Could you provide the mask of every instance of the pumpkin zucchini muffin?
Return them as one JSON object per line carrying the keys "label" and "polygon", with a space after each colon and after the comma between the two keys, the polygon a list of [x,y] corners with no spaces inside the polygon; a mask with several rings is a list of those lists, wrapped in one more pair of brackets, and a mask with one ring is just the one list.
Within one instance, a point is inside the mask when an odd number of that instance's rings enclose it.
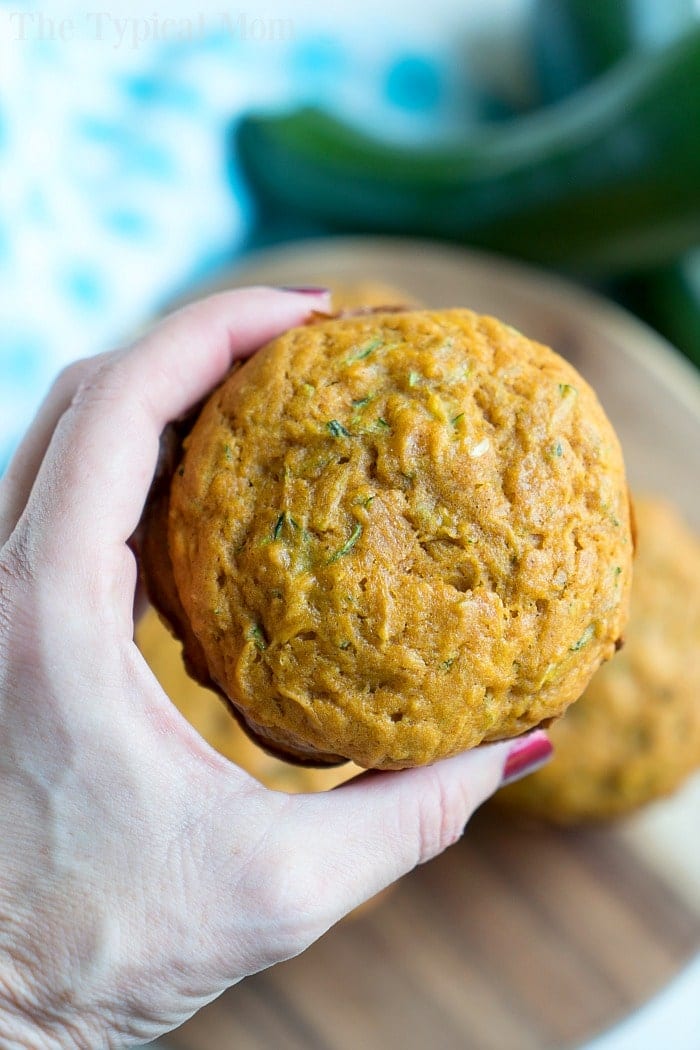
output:
{"label": "pumpkin zucchini muffin", "polygon": [[497,321],[465,310],[392,312],[319,319],[278,337],[233,374],[211,395],[185,439],[170,483],[155,487],[142,554],[150,595],[183,641],[188,667],[195,677],[219,690],[252,735],[269,749],[297,761],[328,765],[350,759],[363,767],[392,769],[427,763],[488,741],[514,736],[557,717],[579,696],[597,667],[613,653],[626,621],[632,549],[627,488],[619,443],[592,390],[561,357]]}
{"label": "pumpkin zucchini muffin", "polygon": [[634,498],[639,538],[626,645],[618,657],[596,674],[583,696],[550,731],[555,750],[553,762],[532,776],[499,792],[497,803],[562,824],[617,816],[676,789],[692,771],[700,767],[700,544],[671,505],[650,497]]}
{"label": "pumpkin zucchini muffin", "polygon": [[306,767],[283,761],[265,752],[252,741],[213,692],[199,685],[185,670],[181,657],[179,643],[165,627],[153,609],[148,609],[137,625],[135,640],[148,665],[163,688],[180,712],[205,740],[222,755],[235,763],[270,789],[291,793],[306,793],[328,790],[347,780],[360,770],[350,764],[319,769]]}

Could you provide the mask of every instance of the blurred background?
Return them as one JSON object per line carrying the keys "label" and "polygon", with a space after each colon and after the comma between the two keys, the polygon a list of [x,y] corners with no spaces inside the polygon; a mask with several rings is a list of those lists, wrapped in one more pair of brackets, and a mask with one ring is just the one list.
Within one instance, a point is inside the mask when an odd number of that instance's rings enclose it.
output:
{"label": "blurred background", "polygon": [[[411,301],[452,296],[464,270],[475,300],[452,304],[487,308],[568,354],[595,384],[620,430],[634,483],[648,481],[698,523],[698,395],[677,353],[700,365],[700,0],[431,0],[430,4],[245,0],[241,6],[177,0],[162,6],[115,0],[99,11],[67,0],[42,5],[0,1],[0,475],[55,373],[69,361],[126,341],[167,305],[230,278],[233,266],[286,275],[289,262],[256,264],[252,252],[282,244],[317,239],[347,233],[429,238],[406,286]],[[171,1038],[183,1050],[232,1045],[251,1047],[439,1046],[518,1050],[572,1047],[633,1011],[695,956],[693,966],[653,1012],[596,1045],[597,1050],[697,1050],[700,1019],[700,872],[697,831],[700,779],[688,791],[610,829],[558,832],[480,815],[463,843],[405,881],[378,907],[335,931],[299,959],[249,980]],[[649,579],[657,578],[672,614],[637,612],[639,662],[661,651],[662,686],[644,669],[632,695],[630,770],[641,753],[644,778],[656,773],[654,746],[666,761],[666,732],[688,738],[693,768],[700,766],[697,685],[700,681],[700,546],[662,528],[673,564],[649,557]],[[152,613],[141,622],[137,642],[178,707],[215,746],[275,788],[306,791],[331,786],[263,755],[243,738],[214,696],[197,689],[182,669],[178,647]],[[364,259],[402,261],[400,250],[375,247],[331,250],[338,272],[351,274],[355,299],[370,296],[365,280],[392,276],[364,270]],[[675,352],[590,298],[577,299],[548,275],[557,273],[626,306],[672,342]],[[529,277],[483,259],[439,255],[447,242],[536,265],[545,277]],[[639,735],[635,704],[659,717],[656,734]],[[668,767],[681,780],[678,740]]]}
{"label": "blurred background", "polygon": [[447,239],[530,260],[572,275],[627,303],[700,363],[700,263],[694,248],[700,238],[700,36],[694,0],[434,0],[428,5],[357,2],[342,7],[299,0],[227,8],[201,1],[148,8],[124,1],[97,12],[75,3],[0,5],[0,472],[52,376],[64,362],[124,340],[163,305],[259,246],[329,232],[385,232]]}

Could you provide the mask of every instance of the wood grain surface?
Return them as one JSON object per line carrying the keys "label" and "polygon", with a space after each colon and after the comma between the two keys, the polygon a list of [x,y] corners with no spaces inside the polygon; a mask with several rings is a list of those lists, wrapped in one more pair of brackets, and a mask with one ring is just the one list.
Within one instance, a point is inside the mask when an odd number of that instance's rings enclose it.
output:
{"label": "wood grain surface", "polygon": [[[244,981],[168,1037],[168,1045],[185,1050],[377,1050],[387,1048],[454,1050],[553,1050],[575,1047],[630,1013],[664,985],[700,948],[700,867],[696,845],[700,823],[700,793],[688,790],[654,807],[652,816],[598,828],[563,832],[509,819],[486,808],[471,823],[464,839],[446,854],[407,877],[369,912],[341,924],[300,957]],[[493,314],[549,344],[570,359],[595,386],[622,439],[633,485],[670,496],[700,529],[700,383],[696,375],[653,333],[614,307],[555,278],[456,249],[382,239],[349,238],[290,247],[261,255],[221,281],[222,285],[266,282],[284,286],[378,279],[402,287],[431,307],[462,305]]]}
{"label": "wood grain surface", "polygon": [[370,912],[338,926],[302,956],[241,983],[168,1038],[179,1050],[269,1050],[280,1047],[302,1050],[433,1047],[442,1050],[553,1050],[574,1046],[631,1011],[677,972],[700,942],[700,915],[691,911],[660,878],[643,867],[611,829],[560,832],[511,822],[486,810],[476,817],[463,840],[446,854],[408,876]]}

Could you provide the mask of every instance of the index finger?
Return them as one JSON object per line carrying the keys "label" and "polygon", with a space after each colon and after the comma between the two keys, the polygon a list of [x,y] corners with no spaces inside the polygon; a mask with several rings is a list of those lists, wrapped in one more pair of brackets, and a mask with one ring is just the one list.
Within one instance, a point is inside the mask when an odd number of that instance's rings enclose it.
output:
{"label": "index finger", "polygon": [[156,465],[160,435],[167,423],[186,412],[221,380],[235,359],[246,356],[281,332],[303,322],[311,311],[328,307],[325,292],[305,293],[254,287],[221,293],[187,306],[164,320],[132,347],[117,354],[83,384],[56,427],[18,528],[25,530],[24,542],[42,561],[82,567],[125,543],[137,526]]}

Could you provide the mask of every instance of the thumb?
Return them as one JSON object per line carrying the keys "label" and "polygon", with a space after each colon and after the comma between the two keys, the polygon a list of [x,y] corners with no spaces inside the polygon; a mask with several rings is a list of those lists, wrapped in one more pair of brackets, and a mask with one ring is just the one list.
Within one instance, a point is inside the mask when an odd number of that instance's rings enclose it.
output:
{"label": "thumb", "polygon": [[329,793],[297,797],[299,809],[289,826],[294,828],[296,843],[305,842],[303,865],[310,902],[324,902],[329,926],[352,909],[418,865],[430,859],[458,840],[474,811],[501,786],[539,768],[550,756],[553,749],[546,734],[539,729],[522,738],[483,746],[435,764],[394,773],[370,772]]}

